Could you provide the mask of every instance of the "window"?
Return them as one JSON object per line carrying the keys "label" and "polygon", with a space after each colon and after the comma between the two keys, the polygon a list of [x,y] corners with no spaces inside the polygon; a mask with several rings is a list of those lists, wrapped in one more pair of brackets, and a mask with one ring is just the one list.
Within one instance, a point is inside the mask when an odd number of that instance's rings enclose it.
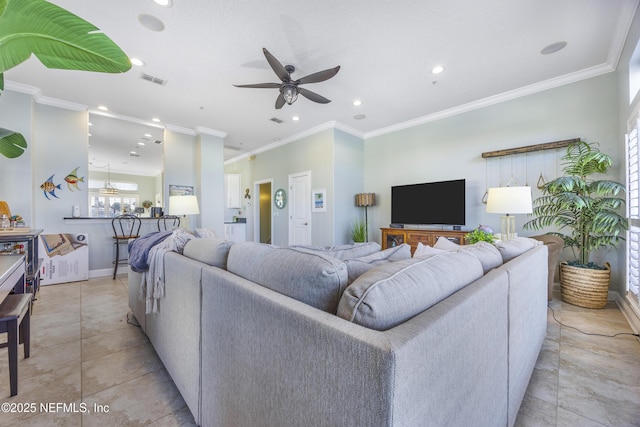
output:
{"label": "window", "polygon": [[116,194],[101,194],[100,190],[106,188],[107,182],[98,180],[89,180],[89,206],[90,216],[95,217],[113,217],[127,213],[135,213],[135,209],[139,206],[138,184],[134,182],[109,182],[110,186],[119,192]]}
{"label": "window", "polygon": [[640,303],[640,205],[640,190],[639,186],[640,178],[640,171],[639,169],[640,159],[638,139],[638,130],[640,123],[640,117],[631,121],[630,130],[627,136],[626,147],[627,169],[627,217],[629,221],[629,228],[627,232],[626,248],[627,256],[627,289],[631,295],[635,296],[636,302]]}

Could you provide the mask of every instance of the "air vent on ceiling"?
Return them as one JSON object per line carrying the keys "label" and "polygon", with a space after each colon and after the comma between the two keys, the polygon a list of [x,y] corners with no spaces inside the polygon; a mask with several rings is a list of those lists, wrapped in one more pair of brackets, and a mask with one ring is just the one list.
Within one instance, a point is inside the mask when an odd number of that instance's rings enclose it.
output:
{"label": "air vent on ceiling", "polygon": [[141,79],[157,84],[162,86],[166,85],[166,80],[143,73],[142,73],[140,77]]}
{"label": "air vent on ceiling", "polygon": [[240,151],[241,149],[242,148],[238,146],[226,145],[225,144],[224,148],[227,149],[235,151]]}
{"label": "air vent on ceiling", "polygon": [[155,140],[154,143],[157,144],[161,144],[164,142],[160,140]]}
{"label": "air vent on ceiling", "polygon": [[132,157],[140,157],[140,155],[136,153],[129,153],[129,156]]}
{"label": "air vent on ceiling", "polygon": [[279,119],[275,117],[274,117],[269,120],[271,121],[279,124],[283,123],[283,120]]}

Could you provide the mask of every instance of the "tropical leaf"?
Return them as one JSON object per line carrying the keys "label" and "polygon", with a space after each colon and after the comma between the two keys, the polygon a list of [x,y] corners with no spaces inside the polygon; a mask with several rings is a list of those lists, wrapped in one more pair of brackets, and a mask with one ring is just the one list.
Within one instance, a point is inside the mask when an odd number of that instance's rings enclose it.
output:
{"label": "tropical leaf", "polygon": [[132,66],[126,54],[108,37],[92,24],[64,9],[44,0],[0,0],[0,74],[25,61],[33,54],[48,68],[116,73],[128,71]]}
{"label": "tropical leaf", "polygon": [[20,134],[7,129],[0,128],[0,154],[1,154],[8,158],[15,158],[21,156],[27,147],[27,143],[23,136]]}

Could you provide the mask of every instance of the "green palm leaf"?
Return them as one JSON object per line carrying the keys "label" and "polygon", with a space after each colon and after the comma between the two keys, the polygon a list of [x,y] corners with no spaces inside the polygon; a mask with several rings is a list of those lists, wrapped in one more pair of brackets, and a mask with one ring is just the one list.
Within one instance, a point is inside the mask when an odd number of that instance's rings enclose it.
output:
{"label": "green palm leaf", "polygon": [[24,151],[27,147],[27,143],[23,136],[20,134],[7,129],[0,128],[0,154],[1,154],[8,158],[14,158],[18,157],[23,154]]}
{"label": "green palm leaf", "polygon": [[116,73],[128,71],[132,67],[127,56],[112,40],[90,23],[66,10],[44,0],[0,0],[0,74],[25,61],[33,54],[48,68]]}

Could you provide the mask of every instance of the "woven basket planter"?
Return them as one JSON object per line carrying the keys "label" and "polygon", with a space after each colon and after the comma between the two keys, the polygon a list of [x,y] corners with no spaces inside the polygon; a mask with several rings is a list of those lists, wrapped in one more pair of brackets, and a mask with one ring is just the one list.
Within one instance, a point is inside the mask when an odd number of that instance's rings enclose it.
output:
{"label": "woven basket planter", "polygon": [[607,300],[610,278],[610,263],[605,263],[605,270],[597,270],[570,266],[566,262],[560,263],[560,276],[562,300],[570,304],[586,308],[600,309],[605,307]]}

